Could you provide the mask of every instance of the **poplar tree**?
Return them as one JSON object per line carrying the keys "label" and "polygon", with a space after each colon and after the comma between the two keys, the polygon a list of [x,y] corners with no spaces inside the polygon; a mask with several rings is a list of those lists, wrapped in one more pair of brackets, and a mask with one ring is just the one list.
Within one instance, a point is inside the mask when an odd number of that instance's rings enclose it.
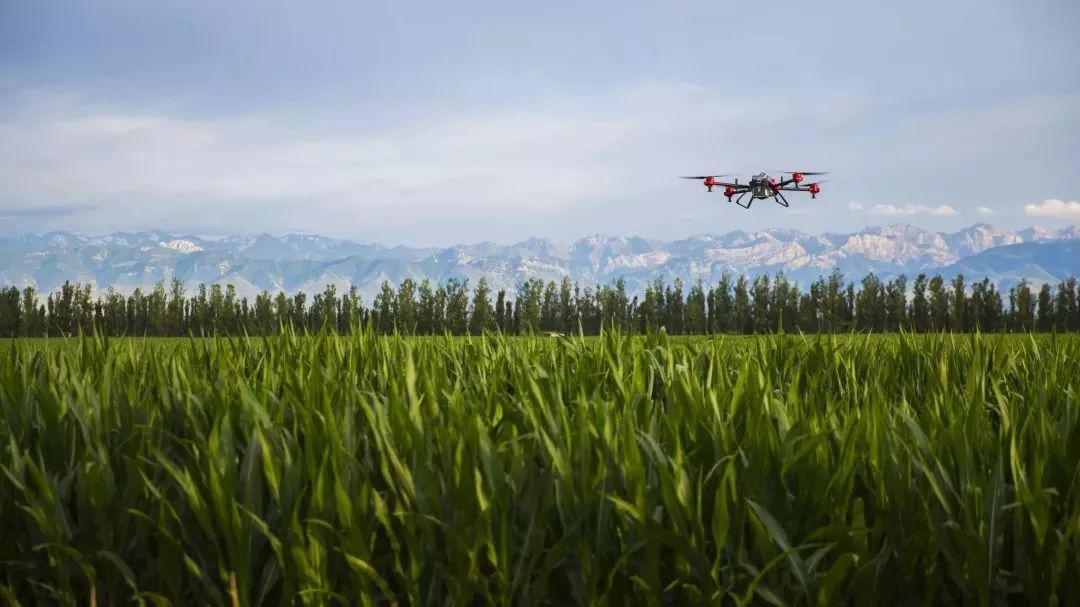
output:
{"label": "poplar tree", "polygon": [[711,303],[709,307],[710,333],[725,333],[734,331],[735,327],[734,316],[734,304],[732,294],[732,283],[730,273],[724,271],[717,285],[711,292]]}
{"label": "poplar tree", "polygon": [[469,323],[469,328],[473,334],[481,334],[492,329],[494,324],[494,316],[492,312],[490,297],[490,290],[486,278],[481,277],[478,282],[474,292],[471,321]]}
{"label": "poplar tree", "polygon": [[929,300],[931,329],[935,331],[944,331],[950,328],[949,308],[950,310],[949,298],[944,287],[944,281],[939,275],[935,275],[930,281],[928,289],[929,293]]}
{"label": "poplar tree", "polygon": [[708,329],[707,323],[706,304],[706,298],[703,286],[702,281],[698,280],[690,290],[686,298],[685,315],[685,333],[698,335],[707,333]]}
{"label": "poplar tree", "polygon": [[734,332],[745,334],[753,333],[753,313],[751,307],[747,278],[741,274],[735,282],[733,304]]}
{"label": "poplar tree", "polygon": [[930,307],[926,296],[927,288],[927,278],[925,274],[920,273],[915,279],[913,287],[913,298],[910,315],[911,325],[914,331],[920,332],[927,331],[930,327]]}

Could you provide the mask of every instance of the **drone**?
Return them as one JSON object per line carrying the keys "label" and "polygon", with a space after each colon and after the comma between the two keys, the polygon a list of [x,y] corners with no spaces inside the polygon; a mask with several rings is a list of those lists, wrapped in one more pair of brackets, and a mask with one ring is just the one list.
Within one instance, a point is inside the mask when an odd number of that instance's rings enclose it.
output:
{"label": "drone", "polygon": [[[772,198],[780,205],[784,207],[790,207],[782,192],[809,192],[814,199],[821,191],[819,184],[825,181],[819,181],[800,186],[806,176],[825,175],[825,172],[796,171],[773,171],[780,174],[790,174],[790,178],[782,178],[778,179],[762,172],[752,176],[748,183],[740,184],[737,177],[733,183],[717,181],[717,178],[730,177],[730,175],[685,176],[681,178],[687,179],[702,180],[709,192],[713,192],[713,187],[724,187],[723,195],[727,197],[729,202],[737,195],[736,204],[744,208],[749,209],[754,200]],[[751,197],[744,205],[741,201],[748,193]]]}

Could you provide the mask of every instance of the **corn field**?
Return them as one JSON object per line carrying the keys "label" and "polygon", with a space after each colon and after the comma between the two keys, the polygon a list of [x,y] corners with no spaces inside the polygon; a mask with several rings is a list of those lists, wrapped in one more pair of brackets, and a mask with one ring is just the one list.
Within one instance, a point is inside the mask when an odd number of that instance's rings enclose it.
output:
{"label": "corn field", "polygon": [[604,334],[598,337],[429,337],[286,333],[277,337],[173,340],[91,338],[0,342],[0,602],[16,605],[628,605],[925,605],[1080,605],[1080,337],[1012,335],[784,336],[693,338]]}

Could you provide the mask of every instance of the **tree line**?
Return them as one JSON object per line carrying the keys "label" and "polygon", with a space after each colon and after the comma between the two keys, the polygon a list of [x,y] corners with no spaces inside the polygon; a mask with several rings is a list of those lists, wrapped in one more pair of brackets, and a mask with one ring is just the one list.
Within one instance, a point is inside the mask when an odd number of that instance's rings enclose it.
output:
{"label": "tree line", "polygon": [[470,289],[467,280],[450,279],[444,284],[405,279],[395,288],[385,281],[370,306],[366,305],[355,286],[340,294],[333,284],[313,295],[260,292],[252,301],[237,295],[234,285],[199,285],[195,293],[186,293],[183,281],[159,282],[148,292],[138,289],[126,297],[112,288],[94,298],[91,285],[66,282],[42,301],[34,288],[0,287],[0,336],[58,336],[101,331],[110,335],[180,336],[222,334],[270,335],[287,327],[349,333],[368,326],[381,333],[464,335],[495,331],[511,334],[550,332],[597,334],[604,327],[631,333],[663,329],[669,334],[746,334],[776,332],[926,331],[983,332],[1080,331],[1077,280],[1072,277],[1054,287],[1044,283],[1036,292],[1025,281],[1003,293],[987,279],[968,284],[962,275],[947,281],[940,276],[917,275],[910,287],[904,275],[885,282],[871,272],[855,285],[835,269],[831,275],[819,278],[804,290],[783,275],[735,276],[724,274],[716,285],[694,284],[687,289],[679,278],[668,284],[659,278],[648,284],[642,296],[630,296],[624,281],[584,288],[566,278],[560,282],[529,279],[518,285],[516,292],[494,291],[483,277]]}

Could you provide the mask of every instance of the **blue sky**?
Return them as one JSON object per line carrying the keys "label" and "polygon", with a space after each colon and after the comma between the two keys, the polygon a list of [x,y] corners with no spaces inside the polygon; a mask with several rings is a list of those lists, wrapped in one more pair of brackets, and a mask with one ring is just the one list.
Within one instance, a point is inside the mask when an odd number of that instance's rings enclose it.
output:
{"label": "blue sky", "polygon": [[[786,226],[812,232],[849,230],[902,221],[942,231],[983,221],[1010,228],[1080,222],[1080,6],[1074,0],[763,3],[681,2],[142,2],[0,3],[0,234],[61,229],[94,233],[155,228],[204,234],[302,231],[383,243],[439,245],[484,240],[511,241],[533,236],[567,239],[594,232],[671,238],[706,232]],[[760,202],[748,213],[676,174],[749,173],[764,169],[830,170],[830,182],[817,200],[799,197],[788,210]]]}

